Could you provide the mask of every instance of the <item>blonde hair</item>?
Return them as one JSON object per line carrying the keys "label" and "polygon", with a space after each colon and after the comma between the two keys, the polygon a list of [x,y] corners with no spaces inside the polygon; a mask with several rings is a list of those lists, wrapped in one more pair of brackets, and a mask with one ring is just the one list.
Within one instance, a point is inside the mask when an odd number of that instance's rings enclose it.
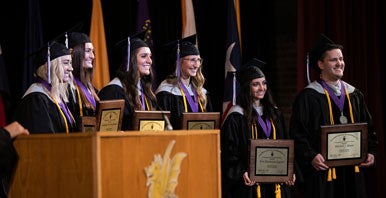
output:
{"label": "blonde hair", "polygon": [[[68,83],[63,81],[64,77],[64,72],[65,72],[62,64],[62,57],[64,56],[62,56],[50,61],[50,65],[51,63],[50,70],[51,90],[50,95],[57,101],[69,102],[68,101],[68,93],[67,89]],[[47,81],[47,63],[46,63],[42,65],[36,70],[36,75],[42,79],[46,81]]]}

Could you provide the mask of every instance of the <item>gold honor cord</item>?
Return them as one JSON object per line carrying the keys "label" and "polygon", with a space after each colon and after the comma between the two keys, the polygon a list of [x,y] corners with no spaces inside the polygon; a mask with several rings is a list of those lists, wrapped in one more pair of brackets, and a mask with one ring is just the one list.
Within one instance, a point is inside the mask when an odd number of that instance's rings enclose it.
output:
{"label": "gold honor cord", "polygon": [[[257,127],[256,123],[253,123],[252,126],[252,139],[258,139],[258,136]],[[281,193],[280,184],[275,184],[275,192],[276,198],[281,198]],[[276,140],[276,129],[273,120],[270,118],[273,134],[273,139]],[[256,192],[257,194],[257,198],[261,198],[261,189],[260,184],[257,184]]]}
{"label": "gold honor cord", "polygon": [[[332,111],[332,107],[330,97],[327,90],[325,88],[324,91],[326,95],[329,107],[330,123],[332,125],[334,125],[334,121]],[[347,98],[349,107],[351,123],[354,123],[354,119],[353,114],[352,107],[349,95],[347,89],[346,89],[345,93]],[[336,173],[335,168],[329,168],[328,172],[327,181],[332,181],[332,179],[336,179]],[[359,168],[356,164],[354,172],[355,171],[357,173],[359,172]]]}
{"label": "gold honor cord", "polygon": [[80,93],[78,85],[75,85],[77,92],[78,103],[80,111],[80,116],[83,116],[82,99],[81,101]]}
{"label": "gold honor cord", "polygon": [[144,96],[145,104],[148,111],[152,111],[151,110],[148,103],[147,98],[148,97]]}
{"label": "gold honor cord", "polygon": [[55,98],[51,95],[51,96],[54,101],[54,102],[59,110],[62,117],[65,123],[66,131],[67,135],[69,133],[69,129],[66,116],[64,114]]}
{"label": "gold honor cord", "polygon": [[[180,91],[182,95],[184,104],[184,108],[185,112],[188,112],[187,105],[186,97],[182,89],[180,87]],[[202,105],[200,101],[198,101],[201,111],[204,112],[203,106]]]}

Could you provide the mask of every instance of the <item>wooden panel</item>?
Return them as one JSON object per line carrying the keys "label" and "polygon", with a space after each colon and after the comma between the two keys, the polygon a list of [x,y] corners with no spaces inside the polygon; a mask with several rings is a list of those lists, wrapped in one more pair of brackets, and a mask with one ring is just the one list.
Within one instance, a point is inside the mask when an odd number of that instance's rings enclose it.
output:
{"label": "wooden panel", "polygon": [[[92,186],[94,185],[94,171],[93,167],[92,142],[91,135],[80,134],[72,135],[60,134],[62,135],[31,135],[18,137],[14,144],[19,154],[19,163],[11,189],[10,197],[16,197],[20,198],[27,197],[64,197],[95,197]],[[84,188],[88,186],[91,188]]]}
{"label": "wooden panel", "polygon": [[220,147],[219,130],[209,130],[204,133],[200,130],[183,130],[179,131],[157,132],[103,132],[74,134],[32,135],[16,139],[15,144],[20,156],[20,162],[11,191],[11,197],[137,197],[147,197],[149,188],[146,184],[147,178],[144,169],[152,164],[155,154],[163,158],[166,149],[170,143],[174,141],[174,146],[171,150],[170,159],[182,152],[187,154],[182,161],[180,166],[181,170],[175,190],[176,195],[180,197],[221,197],[220,154]]}

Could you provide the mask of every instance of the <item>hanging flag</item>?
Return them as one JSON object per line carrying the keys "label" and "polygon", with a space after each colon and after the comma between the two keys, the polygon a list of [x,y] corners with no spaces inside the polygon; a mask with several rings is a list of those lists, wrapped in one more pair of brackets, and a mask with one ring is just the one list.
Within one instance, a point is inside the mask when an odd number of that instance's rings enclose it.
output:
{"label": "hanging flag", "polygon": [[[149,13],[148,5],[147,0],[138,0],[138,4],[137,23],[137,33],[141,32],[146,31],[144,38],[144,40],[149,46],[149,47],[153,53],[153,47],[152,32],[151,21]],[[152,86],[154,90],[158,87],[157,81],[157,77],[156,72],[155,62],[153,61],[152,69],[154,78],[153,84]]]}
{"label": "hanging flag", "polygon": [[[196,34],[195,16],[194,11],[194,7],[192,3],[192,0],[181,0],[182,16],[182,38],[185,38],[192,35]],[[196,45],[198,48],[197,36],[196,38]]]}
{"label": "hanging flag", "polygon": [[1,127],[5,126],[7,122],[6,115],[5,102],[3,98],[4,95],[9,94],[9,90],[8,81],[6,73],[5,66],[2,54],[2,49],[0,45],[0,127]]}
{"label": "hanging flag", "polygon": [[106,43],[103,17],[102,6],[100,0],[93,0],[92,13],[90,31],[90,38],[92,42],[97,53],[97,56],[95,60],[95,66],[94,70],[93,83],[96,88],[100,90],[110,81],[109,65],[108,58]]}
{"label": "hanging flag", "polygon": [[228,0],[227,30],[227,41],[226,45],[227,47],[225,65],[224,95],[223,102],[222,122],[224,121],[227,115],[229,110],[236,102],[236,98],[237,92],[236,94],[237,87],[236,76],[236,72],[241,64],[241,47],[240,45],[241,41],[240,36],[239,15],[239,0]]}
{"label": "hanging flag", "polygon": [[149,46],[152,51],[153,49],[152,30],[151,25],[151,21],[149,13],[148,5],[147,0],[138,0],[138,4],[137,23],[137,33],[141,32],[146,30],[145,37],[144,35],[144,40]]}
{"label": "hanging flag", "polygon": [[22,83],[22,87],[21,92],[24,93],[33,82],[33,75],[34,71],[33,62],[33,56],[30,55],[43,45],[43,38],[41,21],[40,12],[40,7],[39,0],[28,0],[28,12],[26,21],[24,54],[25,55],[23,71]]}

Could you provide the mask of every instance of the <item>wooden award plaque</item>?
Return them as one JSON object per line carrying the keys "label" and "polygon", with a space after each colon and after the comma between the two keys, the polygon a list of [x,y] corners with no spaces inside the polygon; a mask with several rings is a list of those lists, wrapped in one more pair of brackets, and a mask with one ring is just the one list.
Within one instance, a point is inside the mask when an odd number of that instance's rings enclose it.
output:
{"label": "wooden award plaque", "polygon": [[166,124],[165,116],[167,116],[166,120],[167,119],[170,119],[170,111],[140,111],[136,110],[135,113],[133,127],[134,125],[134,130],[143,131],[164,131],[167,123]]}
{"label": "wooden award plaque", "polygon": [[112,131],[119,131],[121,130],[125,101],[122,99],[118,99],[116,100],[103,100],[98,102],[97,105],[97,114],[96,121],[97,119],[96,131],[101,131],[105,132]]}
{"label": "wooden award plaque", "polygon": [[269,139],[257,139],[255,140],[250,140],[250,168],[249,175],[251,179],[259,183],[281,183],[286,181],[291,180],[294,173],[294,140],[284,139],[277,140]]}
{"label": "wooden award plaque", "polygon": [[367,154],[367,123],[356,123],[352,124],[348,124],[330,125],[321,126],[321,153],[325,160],[325,164],[332,167],[336,166],[353,165],[357,165],[365,161]]}
{"label": "wooden award plaque", "polygon": [[185,130],[208,130],[219,129],[220,125],[220,113],[218,112],[191,112],[187,113],[183,113],[182,120],[182,129]]}

